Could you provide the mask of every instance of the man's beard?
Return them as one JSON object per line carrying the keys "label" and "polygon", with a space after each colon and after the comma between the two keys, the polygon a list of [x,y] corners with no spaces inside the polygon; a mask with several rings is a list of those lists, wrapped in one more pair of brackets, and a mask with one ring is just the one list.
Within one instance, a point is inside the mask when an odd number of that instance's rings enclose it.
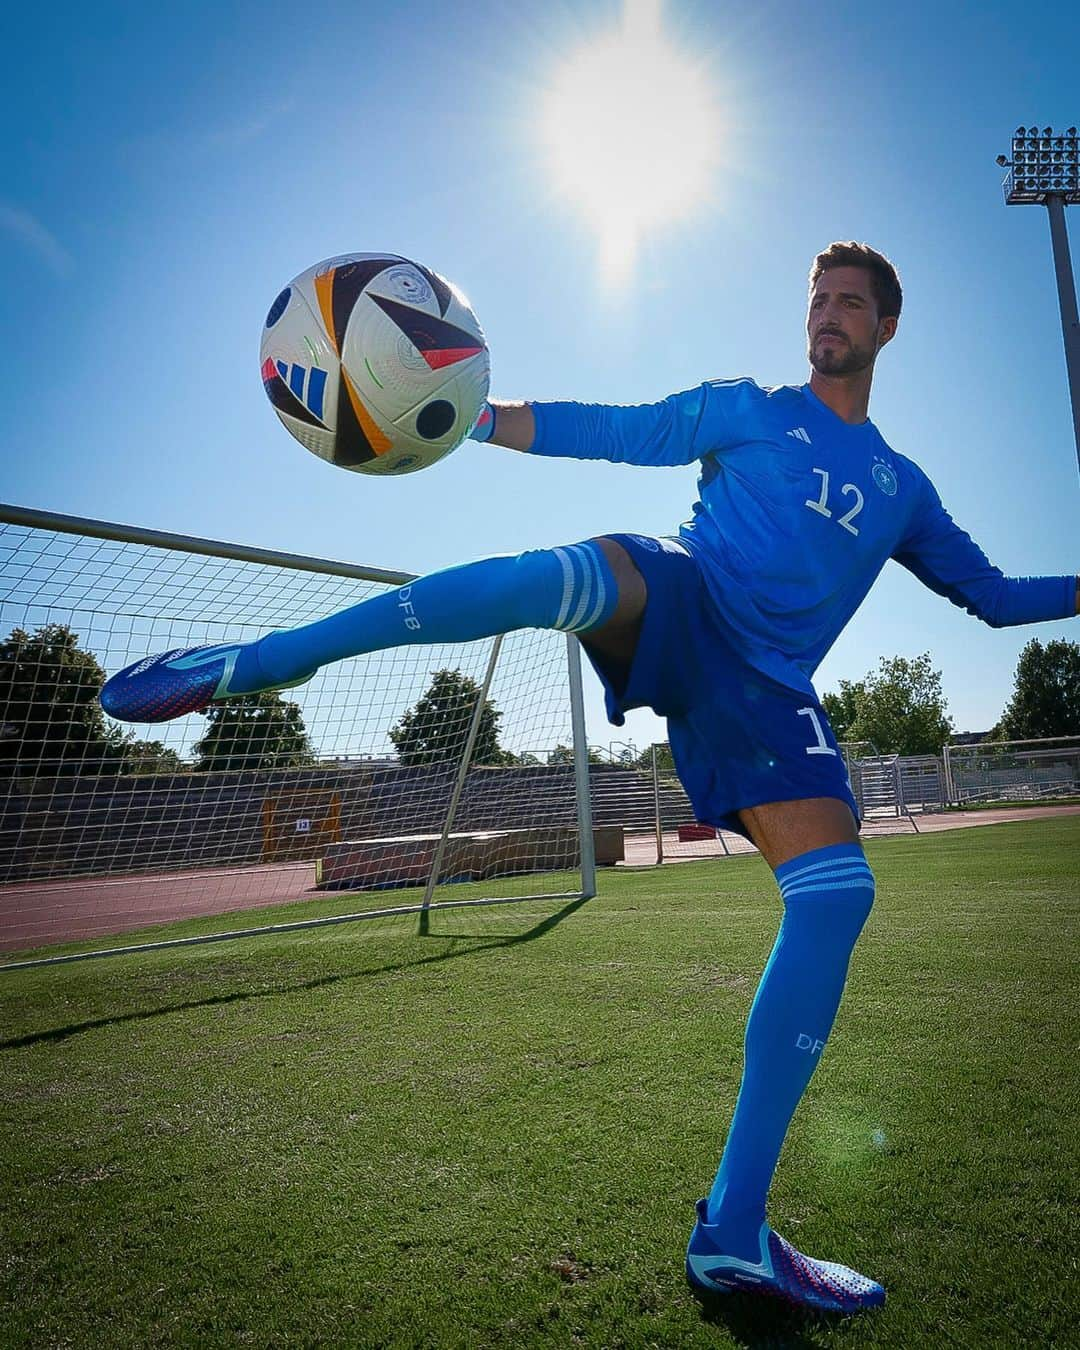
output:
{"label": "man's beard", "polygon": [[846,339],[841,339],[845,345],[819,346],[815,355],[814,344],[810,344],[808,351],[808,359],[813,369],[820,375],[843,376],[857,373],[871,365],[874,357],[873,352],[860,349],[854,346]]}

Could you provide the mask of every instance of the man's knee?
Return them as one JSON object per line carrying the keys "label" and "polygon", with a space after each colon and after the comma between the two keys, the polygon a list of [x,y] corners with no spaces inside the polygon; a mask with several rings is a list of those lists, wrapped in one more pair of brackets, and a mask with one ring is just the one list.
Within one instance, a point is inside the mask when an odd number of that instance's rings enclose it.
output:
{"label": "man's knee", "polygon": [[618,590],[618,603],[606,626],[611,628],[635,626],[639,625],[643,614],[647,597],[647,588],[644,578],[627,550],[615,540],[607,537],[599,537],[590,541],[603,552],[616,582]]}
{"label": "man's knee", "polygon": [[589,541],[602,552],[616,583],[618,598],[614,610],[605,623],[581,635],[583,641],[611,665],[611,673],[617,684],[624,677],[633,660],[647,599],[647,588],[644,578],[626,549],[616,541],[607,537],[599,537]]}
{"label": "man's knee", "polygon": [[874,875],[859,844],[841,844],[798,856],[777,867],[774,872],[785,908],[784,924],[787,934],[799,932],[803,937],[834,952],[853,949],[872,909],[876,891]]}

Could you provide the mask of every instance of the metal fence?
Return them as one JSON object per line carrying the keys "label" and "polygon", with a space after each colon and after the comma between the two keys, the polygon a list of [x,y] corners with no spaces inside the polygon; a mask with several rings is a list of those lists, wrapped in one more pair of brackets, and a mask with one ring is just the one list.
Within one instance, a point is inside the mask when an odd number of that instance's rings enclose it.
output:
{"label": "metal fence", "polygon": [[1080,795],[1080,736],[945,746],[943,753],[943,771],[948,799],[952,804],[1046,800]]}

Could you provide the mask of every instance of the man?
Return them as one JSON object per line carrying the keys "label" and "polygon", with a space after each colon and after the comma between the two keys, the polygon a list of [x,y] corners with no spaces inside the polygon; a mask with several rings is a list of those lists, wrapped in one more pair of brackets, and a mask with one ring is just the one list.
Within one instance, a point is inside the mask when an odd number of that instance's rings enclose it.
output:
{"label": "man", "polygon": [[766,1197],[785,1134],[832,1028],[853,948],[873,903],[874,881],[859,843],[858,811],[834,734],[810,678],[890,556],[939,593],[995,627],[1063,618],[1080,610],[1080,577],[1007,579],[953,522],[922,470],[888,446],[867,417],[874,362],[896,332],[903,295],[893,264],[864,244],[836,243],[813,260],[807,323],[811,375],[808,385],[763,390],[749,379],[713,381],[652,406],[489,403],[472,435],[527,453],[653,465],[702,464],[698,500],[676,539],[618,535],[450,568],[310,625],[246,644],[171,652],[139,663],[109,680],[101,696],[106,711],[129,720],[161,720],[201,708],[217,698],[300,683],[326,662],[404,643],[471,640],[524,626],[577,632],[604,685],[610,720],[618,726],[626,709],[648,705],[667,719],[675,764],[700,820],[747,834],[776,874],[784,905],[784,917],[745,1028],[745,1073],[712,1193],[700,1202],[687,1256],[687,1278],[701,1291],[757,1290],[820,1310],[853,1312],[884,1301],[881,1285],[842,1266],[805,1257],[771,1229],[765,1217]]}

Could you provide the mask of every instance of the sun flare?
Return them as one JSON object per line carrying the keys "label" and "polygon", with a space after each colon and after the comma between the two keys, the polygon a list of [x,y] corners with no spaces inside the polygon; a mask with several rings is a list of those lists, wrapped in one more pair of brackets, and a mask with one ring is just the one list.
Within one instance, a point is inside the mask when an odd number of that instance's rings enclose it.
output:
{"label": "sun flare", "polygon": [[542,100],[540,130],[553,192],[584,215],[598,237],[602,267],[608,283],[617,284],[631,271],[642,238],[697,211],[709,198],[718,161],[721,131],[714,93],[703,62],[673,47],[661,27],[661,0],[625,0],[620,25],[572,53],[557,70]]}

